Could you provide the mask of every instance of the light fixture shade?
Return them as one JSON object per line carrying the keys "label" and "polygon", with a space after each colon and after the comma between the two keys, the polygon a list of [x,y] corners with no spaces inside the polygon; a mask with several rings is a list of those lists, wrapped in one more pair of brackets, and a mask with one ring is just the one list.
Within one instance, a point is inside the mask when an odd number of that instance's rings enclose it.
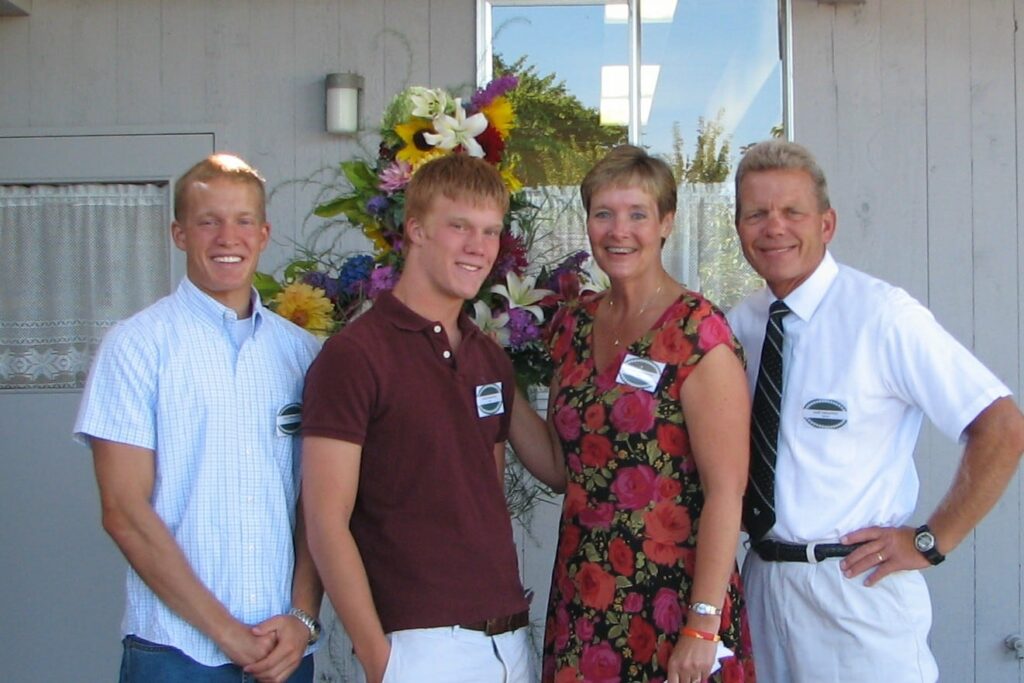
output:
{"label": "light fixture shade", "polygon": [[356,74],[348,73],[333,73],[326,76],[326,130],[331,133],[351,134],[357,132],[359,119],[358,93],[363,87],[364,81],[362,77]]}

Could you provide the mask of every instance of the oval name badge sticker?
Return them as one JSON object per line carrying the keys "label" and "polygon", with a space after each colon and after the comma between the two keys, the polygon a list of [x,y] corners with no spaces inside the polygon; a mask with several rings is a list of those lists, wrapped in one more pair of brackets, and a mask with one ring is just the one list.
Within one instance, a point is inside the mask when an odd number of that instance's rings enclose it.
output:
{"label": "oval name badge sticker", "polygon": [[839,401],[832,399],[819,398],[808,401],[803,408],[803,417],[806,422],[815,428],[826,429],[838,429],[847,424],[848,413],[845,405]]}
{"label": "oval name badge sticker", "polygon": [[475,386],[476,403],[479,418],[488,417],[503,414],[504,411],[502,389],[502,382],[497,382],[488,384]]}
{"label": "oval name badge sticker", "polygon": [[290,403],[281,408],[276,417],[276,431],[279,436],[291,436],[297,434],[301,427],[301,403]]}
{"label": "oval name badge sticker", "polygon": [[627,354],[620,367],[616,381],[622,384],[645,390],[652,393],[656,390],[665,366],[665,362],[660,362],[630,354]]}

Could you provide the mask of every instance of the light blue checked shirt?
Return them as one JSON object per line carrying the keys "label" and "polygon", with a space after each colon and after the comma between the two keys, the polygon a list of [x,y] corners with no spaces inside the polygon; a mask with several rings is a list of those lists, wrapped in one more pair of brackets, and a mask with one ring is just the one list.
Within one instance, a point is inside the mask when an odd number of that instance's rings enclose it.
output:
{"label": "light blue checked shirt", "polygon": [[[238,620],[252,625],[290,609],[293,566],[293,532],[299,469],[298,440],[278,427],[288,421],[280,414],[287,405],[300,404],[305,372],[320,348],[316,338],[263,307],[253,292],[253,315],[240,324],[234,311],[209,298],[185,277],[176,292],[115,326],[105,337],[93,364],[73,433],[83,444],[92,436],[149,449],[156,452],[156,475],[152,504],[184,552],[197,576]],[[230,661],[212,640],[171,611],[129,566],[122,633],[178,648],[203,665],[216,666]],[[251,326],[250,333],[237,346],[233,329],[239,324]]]}

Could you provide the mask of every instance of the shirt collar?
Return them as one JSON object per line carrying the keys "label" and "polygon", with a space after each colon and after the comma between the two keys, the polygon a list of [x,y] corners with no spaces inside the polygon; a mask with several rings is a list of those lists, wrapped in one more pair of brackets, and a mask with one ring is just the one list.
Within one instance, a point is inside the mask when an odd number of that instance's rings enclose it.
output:
{"label": "shirt collar", "polygon": [[[400,329],[411,331],[420,331],[440,325],[440,321],[431,321],[421,316],[403,303],[390,291],[385,291],[377,296],[373,305],[389,322]],[[458,320],[458,327],[464,338],[479,332],[479,328],[475,325],[463,309],[460,313]]]}
{"label": "shirt collar", "polygon": [[786,297],[784,301],[793,313],[805,321],[810,320],[819,305],[838,274],[838,265],[828,250],[825,251],[824,257],[810,277]]}
{"label": "shirt collar", "polygon": [[[232,309],[220,303],[201,290],[185,276],[178,287],[178,294],[189,310],[200,318],[219,328],[224,328],[229,325],[233,325],[238,319],[237,313]],[[252,330],[253,334],[262,327],[265,310],[255,289],[250,290],[250,299],[253,312],[249,319],[252,323]]]}

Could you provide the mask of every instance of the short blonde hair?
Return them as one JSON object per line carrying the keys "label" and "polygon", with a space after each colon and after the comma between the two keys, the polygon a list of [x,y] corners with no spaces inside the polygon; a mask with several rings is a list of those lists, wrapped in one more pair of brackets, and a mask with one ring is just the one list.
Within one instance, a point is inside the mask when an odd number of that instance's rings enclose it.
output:
{"label": "short blonde hair", "polygon": [[659,219],[670,213],[675,213],[677,206],[677,185],[671,169],[662,159],[650,155],[642,148],[631,145],[620,145],[610,150],[585,176],[579,188],[585,211],[589,214],[591,201],[594,195],[608,187],[618,187],[637,186],[654,199],[659,213]]}
{"label": "short blonde hair", "polygon": [[266,221],[266,194],[264,180],[260,173],[239,157],[228,153],[215,153],[194,165],[176,181],[174,188],[174,212],[175,220],[182,220],[187,212],[187,191],[194,183],[204,183],[216,178],[225,178],[250,185],[258,190],[260,221]]}

